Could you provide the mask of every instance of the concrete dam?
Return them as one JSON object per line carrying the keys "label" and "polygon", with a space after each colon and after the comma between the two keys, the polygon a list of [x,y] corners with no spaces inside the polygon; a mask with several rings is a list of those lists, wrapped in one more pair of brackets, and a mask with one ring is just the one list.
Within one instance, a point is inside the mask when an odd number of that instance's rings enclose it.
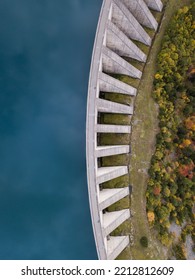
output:
{"label": "concrete dam", "polygon": [[119,254],[130,244],[130,240],[129,236],[112,236],[112,232],[117,228],[125,221],[131,218],[130,209],[109,212],[105,209],[118,201],[130,195],[130,186],[115,188],[102,188],[101,184],[108,181],[129,173],[129,166],[112,166],[102,167],[99,163],[102,157],[124,154],[130,154],[130,145],[111,145],[101,146],[98,141],[99,135],[106,133],[125,134],[131,134],[131,125],[124,125],[102,124],[99,120],[99,115],[103,113],[133,115],[134,111],[133,105],[126,105],[104,99],[101,95],[101,92],[116,93],[123,95],[128,95],[135,99],[138,90],[134,87],[121,81],[113,76],[113,74],[121,74],[129,76],[136,79],[141,79],[143,73],[124,58],[126,57],[142,63],[146,63],[147,56],[139,46],[139,42],[149,47],[152,43],[152,39],[145,30],[150,29],[156,31],[158,27],[158,23],[153,15],[153,11],[161,12],[164,4],[159,0],[104,0],[103,2],[96,34],[90,72],[88,94],[86,136],[87,169],[89,200],[94,234],[98,256],[102,260],[116,259]]}

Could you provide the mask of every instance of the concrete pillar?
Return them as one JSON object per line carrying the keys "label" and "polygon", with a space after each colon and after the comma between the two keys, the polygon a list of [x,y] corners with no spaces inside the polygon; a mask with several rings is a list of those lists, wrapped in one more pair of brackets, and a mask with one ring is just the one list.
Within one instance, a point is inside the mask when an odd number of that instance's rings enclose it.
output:
{"label": "concrete pillar", "polygon": [[163,5],[161,1],[159,0],[144,0],[147,6],[152,9],[160,12],[161,10],[162,12]]}
{"label": "concrete pillar", "polygon": [[126,94],[131,96],[135,96],[137,92],[137,90],[133,87],[110,76],[102,72],[99,72],[99,87],[100,91],[105,92],[109,92]]}
{"label": "concrete pillar", "polygon": [[122,74],[130,76],[134,78],[136,78],[140,79],[142,75],[142,72],[140,71],[125,60],[115,53],[106,47],[104,45],[102,48],[102,59],[103,71],[110,73]]}
{"label": "concrete pillar", "polygon": [[132,58],[142,62],[145,62],[146,60],[146,56],[124,33],[113,23],[109,20],[108,20],[106,32],[106,46],[121,56],[124,56]]}
{"label": "concrete pillar", "polygon": [[156,20],[148,8],[144,1],[145,0],[130,0],[132,1],[126,0],[122,0],[122,1],[134,16],[138,21],[141,24],[149,28],[156,30],[158,26],[158,24]]}
{"label": "concrete pillar", "polygon": [[112,260],[116,259],[116,258],[129,244],[129,236],[110,236],[108,241],[107,242],[107,258],[108,260]]}
{"label": "concrete pillar", "polygon": [[100,191],[99,202],[99,206],[100,210],[102,210],[106,208],[123,198],[129,195],[129,187],[125,187],[125,188],[102,189],[104,190]]}
{"label": "concrete pillar", "polygon": [[125,221],[129,218],[130,218],[130,213],[129,209],[123,209],[123,210],[111,212],[106,212],[108,213],[103,214],[103,232],[104,236],[106,236],[108,235],[118,227]]}
{"label": "concrete pillar", "polygon": [[128,169],[127,166],[113,166],[111,167],[102,167],[97,169],[97,175],[96,180],[97,184],[101,184],[102,183],[118,177],[119,177],[128,173]]}
{"label": "concrete pillar", "polygon": [[114,102],[99,98],[97,98],[96,101],[96,107],[98,111],[98,112],[111,113],[125,114],[129,114],[132,115],[133,113],[133,106],[125,105],[118,103]]}
{"label": "concrete pillar", "polygon": [[99,133],[131,133],[131,126],[119,125],[111,125],[97,124],[95,127],[95,131]]}
{"label": "concrete pillar", "polygon": [[95,150],[95,156],[98,157],[102,157],[114,155],[129,153],[130,149],[130,146],[128,145],[119,145],[117,146],[98,146]]}
{"label": "concrete pillar", "polygon": [[141,42],[147,45],[151,45],[151,39],[149,36],[140,24],[135,18],[132,14],[123,3],[119,0],[113,0],[113,4],[112,21],[113,22],[130,38]]}

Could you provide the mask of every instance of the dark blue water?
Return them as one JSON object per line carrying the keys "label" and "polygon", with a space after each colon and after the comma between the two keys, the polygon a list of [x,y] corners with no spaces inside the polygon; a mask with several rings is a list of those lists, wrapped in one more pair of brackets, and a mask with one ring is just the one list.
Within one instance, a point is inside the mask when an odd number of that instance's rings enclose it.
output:
{"label": "dark blue water", "polygon": [[93,43],[100,7],[102,1],[91,0],[0,0],[0,259],[97,259],[91,224],[88,200],[85,161],[85,120],[88,77]]}

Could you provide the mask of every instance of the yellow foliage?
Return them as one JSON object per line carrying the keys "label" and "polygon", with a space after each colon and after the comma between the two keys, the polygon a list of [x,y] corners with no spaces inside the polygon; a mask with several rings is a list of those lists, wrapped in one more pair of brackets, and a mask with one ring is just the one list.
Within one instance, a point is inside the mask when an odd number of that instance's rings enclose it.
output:
{"label": "yellow foliage", "polygon": [[169,165],[166,169],[169,174],[172,172],[172,169]]}
{"label": "yellow foliage", "polygon": [[175,163],[176,167],[179,167],[179,162],[177,160]]}
{"label": "yellow foliage", "polygon": [[162,127],[161,131],[164,133],[167,133],[168,129],[167,127]]}
{"label": "yellow foliage", "polygon": [[192,141],[190,139],[187,139],[183,140],[182,144],[179,145],[180,148],[184,148],[187,147],[192,144]]}
{"label": "yellow foliage", "polygon": [[147,213],[148,222],[149,221],[151,223],[155,220],[155,216],[154,212],[150,211]]}
{"label": "yellow foliage", "polygon": [[172,142],[172,138],[168,137],[164,139],[166,140],[165,141],[168,143]]}
{"label": "yellow foliage", "polygon": [[175,221],[177,225],[180,225],[180,223],[178,219],[175,220],[177,221]]}
{"label": "yellow foliage", "polygon": [[148,181],[148,185],[151,186],[155,185],[154,184],[153,178],[152,180],[151,177]]}
{"label": "yellow foliage", "polygon": [[155,79],[162,79],[163,77],[164,76],[158,73],[155,75]]}
{"label": "yellow foliage", "polygon": [[160,172],[161,170],[160,164],[157,162],[155,163],[154,163],[153,167],[155,172]]}
{"label": "yellow foliage", "polygon": [[173,52],[176,51],[176,46],[175,45],[171,43],[169,47],[170,47],[170,48]]}
{"label": "yellow foliage", "polygon": [[154,91],[154,94],[157,95],[155,96],[159,98],[161,96],[162,88],[159,87],[159,88]]}
{"label": "yellow foliage", "polygon": [[182,10],[183,13],[185,14],[189,11],[189,7],[185,6],[184,6]]}
{"label": "yellow foliage", "polygon": [[190,100],[186,94],[187,93],[183,93],[181,97],[184,101],[189,102],[190,102]]}
{"label": "yellow foliage", "polygon": [[168,209],[169,207],[170,212],[174,210],[175,210],[175,206],[171,203],[168,202],[167,205]]}
{"label": "yellow foliage", "polygon": [[157,159],[162,159],[163,157],[163,153],[160,151],[156,151],[155,155]]}

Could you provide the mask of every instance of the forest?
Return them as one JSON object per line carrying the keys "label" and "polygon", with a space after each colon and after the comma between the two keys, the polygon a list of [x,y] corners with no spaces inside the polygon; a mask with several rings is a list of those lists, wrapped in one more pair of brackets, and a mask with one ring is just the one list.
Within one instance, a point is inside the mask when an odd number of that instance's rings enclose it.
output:
{"label": "forest", "polygon": [[[159,131],[156,137],[156,144],[155,151],[152,157],[146,194],[147,204],[147,215],[149,224],[153,231],[157,233],[158,237],[162,244],[169,248],[176,259],[186,259],[186,239],[189,235],[194,245],[193,249],[195,252],[195,3],[190,6],[186,6],[178,10],[172,19],[165,34],[161,49],[157,61],[157,71],[154,78],[154,85],[153,96],[157,103],[159,108]],[[174,224],[180,228],[179,237],[171,232],[170,227]]]}

